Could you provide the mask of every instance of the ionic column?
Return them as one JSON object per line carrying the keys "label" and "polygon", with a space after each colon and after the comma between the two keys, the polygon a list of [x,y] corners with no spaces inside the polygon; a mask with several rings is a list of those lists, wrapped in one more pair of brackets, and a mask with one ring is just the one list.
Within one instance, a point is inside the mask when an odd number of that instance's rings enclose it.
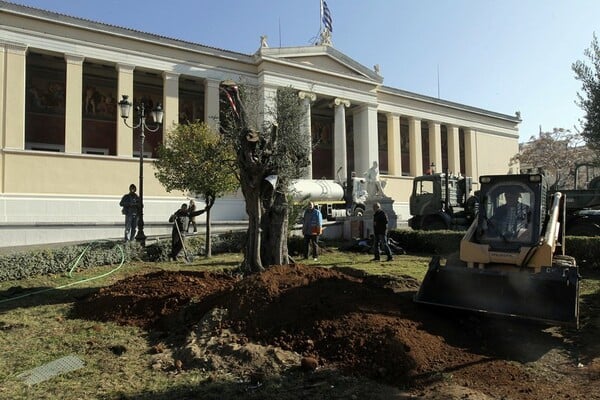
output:
{"label": "ionic column", "polygon": [[65,153],[71,153],[80,154],[82,151],[82,114],[83,72],[83,67],[84,57],[66,54],[64,56],[66,63],[66,87],[65,110]]}
{"label": "ionic column", "polygon": [[473,179],[476,183],[478,180],[477,157],[476,140],[476,136],[477,134],[475,130],[471,128],[467,128],[464,130],[465,150],[465,169],[464,174],[467,176],[473,177]]}
{"label": "ionic column", "polygon": [[6,59],[5,70],[5,118],[4,124],[5,130],[4,147],[8,149],[24,149],[25,135],[25,110],[26,88],[26,60],[27,46],[18,44],[5,44]]}
{"label": "ionic column", "polygon": [[442,157],[441,134],[441,128],[440,123],[432,121],[428,121],[429,135],[429,147],[430,163],[434,164],[433,172],[443,172]]}
{"label": "ionic column", "polygon": [[[3,148],[5,144],[5,134],[4,117],[5,119],[4,106],[5,106],[4,99],[7,97],[5,92],[7,84],[4,77],[6,76],[6,67],[5,58],[6,52],[4,44],[1,44],[0,47],[0,148]],[[0,179],[0,193],[2,193],[3,189],[2,185],[3,179]],[[0,176],[4,176],[1,174],[3,166],[0,161]],[[1,161],[1,155],[0,160]]]}
{"label": "ionic column", "polygon": [[448,169],[450,173],[457,175],[461,172],[460,169],[460,158],[459,135],[459,130],[457,126],[447,125],[447,133],[448,155]]}
{"label": "ionic column", "polygon": [[[131,157],[133,154],[133,129],[125,125],[121,120],[120,113],[117,111],[117,138],[116,142],[117,148],[117,156],[124,156]],[[120,96],[125,95],[129,96],[129,102],[133,102],[133,78],[134,66],[123,64],[117,64],[116,67],[118,74],[118,91],[119,101],[121,100]]]}
{"label": "ionic column", "polygon": [[303,123],[301,128],[302,130],[301,134],[305,137],[308,144],[308,154],[309,164],[306,169],[304,176],[307,179],[312,179],[312,148],[311,115],[311,103],[316,100],[316,94],[311,92],[300,91],[298,95],[302,99],[305,111],[305,119]]}
{"label": "ionic column", "polygon": [[179,74],[163,71],[163,77],[163,143],[166,143],[166,133],[179,123]]}
{"label": "ionic column", "polygon": [[345,99],[337,98],[334,101],[335,110],[334,127],[334,178],[338,177],[338,172],[339,170],[339,175],[344,181],[347,177],[347,155],[346,132],[345,112],[345,108],[350,106],[350,101]]}
{"label": "ionic column", "polygon": [[400,117],[398,114],[388,113],[386,115],[387,121],[388,165],[389,175],[402,176],[401,153]]}
{"label": "ionic column", "polygon": [[275,123],[277,118],[276,111],[277,87],[265,86],[263,88],[263,95],[259,98],[260,104],[259,112],[262,118],[262,124],[267,124],[267,125]]}
{"label": "ionic column", "polygon": [[378,125],[377,122],[377,106],[372,104],[364,104],[354,111],[354,127],[353,131],[354,147],[354,158],[355,172],[361,177],[372,165],[375,160],[379,163]]}
{"label": "ionic column", "polygon": [[220,80],[207,79],[205,80],[204,103],[204,122],[216,130],[219,124],[219,90]]}
{"label": "ionic column", "polygon": [[410,116],[409,121],[409,142],[410,164],[410,172],[411,176],[419,176],[423,174],[422,148],[421,131],[421,120]]}

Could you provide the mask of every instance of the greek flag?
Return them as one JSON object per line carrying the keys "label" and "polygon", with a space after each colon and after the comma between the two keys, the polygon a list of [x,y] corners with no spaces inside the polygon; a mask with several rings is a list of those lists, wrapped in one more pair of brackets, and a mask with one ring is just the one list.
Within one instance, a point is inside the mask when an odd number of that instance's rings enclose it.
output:
{"label": "greek flag", "polygon": [[326,29],[330,32],[332,32],[332,19],[330,11],[325,0],[321,0],[321,12],[322,22],[325,28]]}

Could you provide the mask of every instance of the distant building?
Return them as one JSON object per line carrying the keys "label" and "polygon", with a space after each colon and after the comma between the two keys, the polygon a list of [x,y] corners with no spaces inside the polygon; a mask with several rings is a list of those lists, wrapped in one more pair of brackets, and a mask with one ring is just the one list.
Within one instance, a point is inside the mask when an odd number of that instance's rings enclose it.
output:
{"label": "distant building", "polygon": [[[122,124],[116,104],[124,94],[135,102],[142,100],[149,105],[164,104],[164,130],[191,119],[217,125],[219,116],[219,82],[229,79],[258,87],[267,105],[278,87],[294,87],[305,103],[314,148],[310,177],[334,179],[338,169],[343,177],[354,171],[360,176],[376,161],[387,184],[385,193],[393,198],[399,219],[408,219],[408,199],[413,178],[431,169],[471,175],[507,173],[510,159],[518,150],[518,126],[520,118],[384,86],[380,68],[369,69],[329,45],[277,48],[267,46],[265,37],[258,40],[255,54],[243,54],[0,1],[0,227],[0,246],[121,237],[123,223],[118,202],[131,183],[138,183],[139,134]],[[185,193],[167,193],[154,176],[151,160],[146,160],[144,180],[146,234],[167,232],[166,218],[185,198]],[[218,200],[212,215],[217,222],[246,220],[242,198],[234,196]],[[143,153],[150,159],[164,138],[163,132],[147,133]]]}

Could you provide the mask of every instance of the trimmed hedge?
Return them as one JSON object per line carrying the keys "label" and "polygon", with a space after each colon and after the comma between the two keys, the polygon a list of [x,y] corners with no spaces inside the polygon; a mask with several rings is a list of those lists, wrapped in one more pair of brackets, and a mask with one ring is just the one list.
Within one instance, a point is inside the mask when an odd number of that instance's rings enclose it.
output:
{"label": "trimmed hedge", "polygon": [[[415,253],[421,253],[439,255],[448,255],[459,252],[460,247],[460,242],[465,232],[449,231],[425,231],[403,230],[395,230],[390,232],[389,236],[408,252]],[[567,236],[565,245],[566,249],[565,253],[575,258],[581,269],[589,269],[600,268],[600,237],[585,237]]]}
{"label": "trimmed hedge", "polygon": [[78,269],[85,269],[100,265],[119,264],[124,258],[125,262],[142,258],[143,251],[139,244],[132,242],[125,243],[110,241],[102,241],[85,244],[39,249],[27,252],[20,252],[0,256],[0,281],[17,280],[39,275],[66,273],[76,264]]}
{"label": "trimmed hedge", "polygon": [[[167,238],[148,245],[144,249],[136,242],[108,241],[100,241],[59,247],[53,246],[45,248],[0,255],[0,281],[17,280],[40,275],[60,274],[67,273],[76,263],[79,270],[104,265],[118,264],[122,261],[129,262],[133,260],[153,262],[168,262],[171,249],[171,239]],[[246,231],[242,232],[230,232],[212,237],[212,254],[239,252],[243,249],[246,241]],[[205,241],[203,234],[186,238],[185,244],[186,250],[190,255],[204,255]]]}

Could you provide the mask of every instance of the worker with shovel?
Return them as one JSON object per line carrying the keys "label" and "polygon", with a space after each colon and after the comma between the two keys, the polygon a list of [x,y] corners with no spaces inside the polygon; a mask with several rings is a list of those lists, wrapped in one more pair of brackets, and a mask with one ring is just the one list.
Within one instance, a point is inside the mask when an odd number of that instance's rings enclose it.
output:
{"label": "worker with shovel", "polygon": [[172,248],[169,257],[171,260],[176,261],[178,253],[183,249],[187,262],[191,261],[184,246],[184,238],[182,233],[187,226],[188,220],[205,212],[206,208],[201,210],[193,211],[188,210],[188,205],[184,202],[180,208],[169,217],[169,222],[173,223],[172,234]]}

